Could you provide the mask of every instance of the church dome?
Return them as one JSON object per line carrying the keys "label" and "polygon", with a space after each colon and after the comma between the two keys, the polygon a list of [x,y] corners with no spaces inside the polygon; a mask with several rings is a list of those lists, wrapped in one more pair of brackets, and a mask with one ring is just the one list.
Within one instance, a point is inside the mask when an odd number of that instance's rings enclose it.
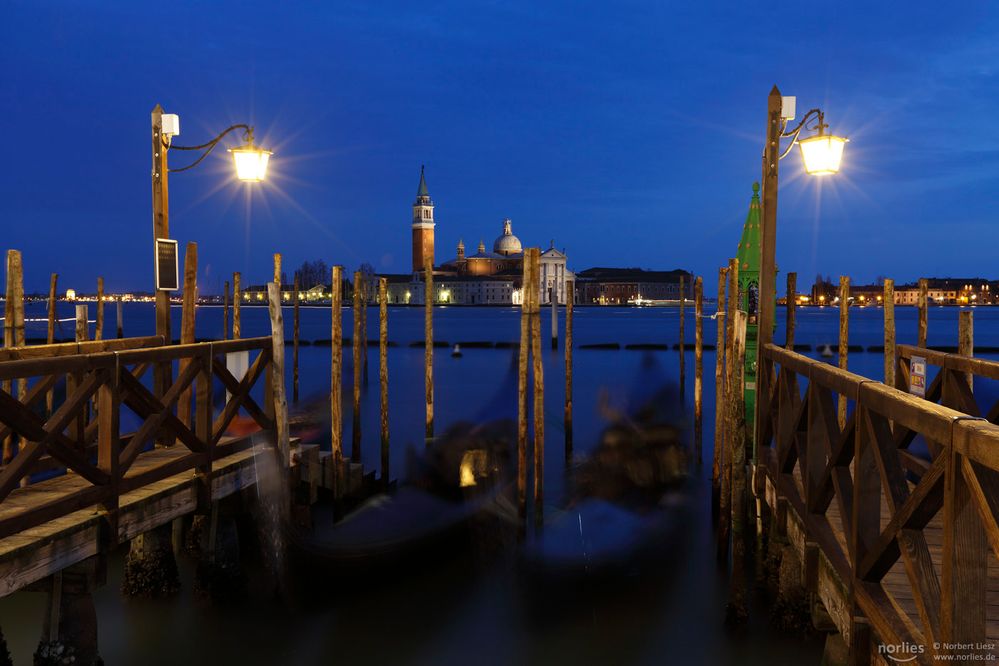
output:
{"label": "church dome", "polygon": [[497,254],[509,255],[514,254],[518,254],[522,252],[522,248],[520,240],[512,234],[512,225],[510,219],[505,219],[503,225],[503,234],[496,239],[493,246],[493,252]]}

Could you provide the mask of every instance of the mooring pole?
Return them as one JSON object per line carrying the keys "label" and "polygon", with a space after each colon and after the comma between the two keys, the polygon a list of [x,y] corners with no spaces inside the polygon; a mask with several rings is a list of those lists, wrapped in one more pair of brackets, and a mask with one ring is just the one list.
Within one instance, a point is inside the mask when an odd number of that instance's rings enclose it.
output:
{"label": "mooring pole", "polygon": [[334,498],[338,501],[342,489],[340,485],[340,473],[343,459],[342,452],[342,294],[342,267],[337,265],[332,267],[331,284],[331,374],[330,378],[331,432],[331,447],[334,466],[333,474]]}
{"label": "mooring pole", "polygon": [[379,279],[379,371],[380,393],[381,435],[381,472],[383,488],[387,490],[390,482],[389,417],[388,372],[388,344],[387,279],[383,277]]}
{"label": "mooring pole", "polygon": [[425,399],[426,406],[425,421],[425,446],[430,446],[434,436],[434,397],[433,374],[433,314],[432,310],[434,298],[433,269],[432,255],[427,254],[424,259],[425,301],[424,305],[425,321]]}
{"label": "mooring pole", "polygon": [[361,462],[361,420],[360,409],[362,370],[362,326],[361,303],[362,299],[361,282],[361,271],[354,271],[353,298],[353,333],[352,346],[353,368],[352,441],[351,460],[356,463]]}
{"label": "mooring pole", "polygon": [[543,358],[541,354],[540,329],[540,309],[541,287],[538,278],[540,274],[540,250],[536,248],[528,248],[528,256],[532,266],[532,274],[534,278],[531,288],[532,344],[531,351],[533,359],[533,385],[534,455],[534,485],[535,525],[539,529],[543,523],[544,451],[544,398]]}
{"label": "mooring pole", "polygon": [[96,309],[95,340],[103,340],[104,315],[104,281],[103,277],[97,277]]}
{"label": "mooring pole", "polygon": [[[846,276],[840,276],[839,299],[839,309],[840,319],[838,353],[838,364],[840,369],[846,370],[848,365],[848,332],[849,310],[850,278]],[[847,397],[841,394],[838,398],[838,410],[837,414],[840,430],[845,429],[847,408]]]}
{"label": "mooring pole", "polygon": [[565,458],[567,466],[571,463],[573,446],[573,402],[572,391],[573,387],[572,376],[573,365],[572,348],[574,281],[566,281],[566,315],[564,348],[565,360],[565,396],[564,419],[565,445]]}
{"label": "mooring pole", "polygon": [[526,523],[527,507],[526,497],[527,479],[527,437],[528,427],[527,378],[531,336],[530,317],[530,286],[532,282],[532,268],[528,257],[525,252],[522,268],[521,331],[518,353],[518,438],[517,461],[517,501],[520,530],[522,531]]}
{"label": "mooring pole", "polygon": [[747,619],[745,561],[746,538],[745,531],[746,503],[746,445],[747,437],[744,399],[742,395],[744,384],[747,313],[739,309],[735,314],[731,369],[732,378],[729,423],[732,480],[731,491],[732,571],[727,615],[730,623],[743,623]]}
{"label": "mooring pole", "polygon": [[891,387],[895,387],[895,365],[896,337],[894,303],[894,280],[885,278],[882,297],[884,318],[884,385]]}
{"label": "mooring pole", "polygon": [[[50,288],[48,300],[48,307],[47,314],[48,316],[46,344],[53,344],[56,322],[57,285],[58,277],[58,273],[52,273],[50,280]],[[54,389],[48,389],[46,396],[46,418],[51,416],[53,409]]]}
{"label": "mooring pole", "polygon": [[124,337],[123,328],[123,309],[122,298],[120,295],[116,297],[116,336],[119,340]]}
{"label": "mooring pole", "polygon": [[[181,332],[180,343],[185,345],[195,343],[195,315],[197,280],[197,243],[188,241],[184,259],[184,272]],[[177,418],[186,426],[191,427],[192,393],[191,385],[182,391],[177,407]],[[191,358],[182,358],[179,362],[179,374],[182,374],[191,362]],[[172,437],[168,437],[167,441],[171,446],[176,440]]]}
{"label": "mooring pole", "polygon": [[232,339],[237,340],[241,338],[241,313],[240,309],[242,297],[241,290],[241,272],[234,272],[233,277],[233,311],[232,334]]}
{"label": "mooring pole", "polygon": [[739,266],[738,259],[730,259],[728,274],[728,287],[726,327],[726,371],[724,407],[725,420],[723,445],[726,449],[721,481],[719,534],[718,545],[720,557],[725,560],[729,551],[729,538],[731,521],[732,501],[733,461],[731,440],[736,436],[735,427],[731,418],[734,408],[733,403],[742,400],[742,387],[736,385],[738,360],[735,355],[736,318],[739,302]]}
{"label": "mooring pole", "polygon": [[293,282],[293,403],[297,403],[299,396],[299,353],[300,331],[299,292],[300,284],[297,272]]}
{"label": "mooring pole", "polygon": [[694,391],[694,441],[697,463],[699,467],[703,462],[702,448],[703,444],[703,416],[702,412],[703,374],[703,281],[701,277],[696,277],[694,284],[695,314],[695,368]]}
{"label": "mooring pole", "polygon": [[715,414],[712,474],[713,506],[717,508],[720,501],[721,478],[724,461],[724,427],[723,408],[725,404],[725,376],[724,371],[726,330],[726,284],[728,268],[721,267],[718,274],[718,287],[715,319],[716,323],[715,408]]}
{"label": "mooring pole", "polygon": [[557,287],[553,285],[549,290],[551,311],[551,349],[555,351],[558,347],[558,306]]}
{"label": "mooring pole", "polygon": [[685,394],[685,347],[684,342],[685,314],[685,278],[682,274],[679,278],[680,301],[679,310],[679,341],[678,345],[679,353],[679,378],[680,398],[683,402]]}
{"label": "mooring pole", "polygon": [[785,348],[789,351],[794,351],[796,320],[797,293],[796,288],[796,272],[788,272],[787,277],[786,300],[786,323]]}
{"label": "mooring pole", "polygon": [[222,340],[228,339],[229,323],[229,309],[230,305],[229,300],[230,288],[229,281],[224,281],[223,298],[223,323]]}
{"label": "mooring pole", "polygon": [[928,280],[923,278],[918,281],[918,301],[917,299],[918,315],[917,347],[922,348],[926,348],[927,344],[928,322]]}

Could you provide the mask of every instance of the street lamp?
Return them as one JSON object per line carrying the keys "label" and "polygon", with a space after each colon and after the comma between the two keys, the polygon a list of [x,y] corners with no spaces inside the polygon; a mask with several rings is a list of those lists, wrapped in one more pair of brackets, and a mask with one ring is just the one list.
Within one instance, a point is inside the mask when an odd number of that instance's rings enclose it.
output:
{"label": "street lamp", "polygon": [[[168,173],[188,171],[198,165],[209,155],[225,136],[237,130],[242,130],[245,144],[231,150],[238,179],[245,182],[258,182],[264,179],[271,152],[257,147],[253,139],[253,128],[244,124],[231,125],[205,144],[193,146],[173,145],[173,137],[179,135],[179,117],[175,114],[165,114],[158,103],[152,111],[152,184],[154,259],[154,277],[159,275],[158,265],[160,241],[169,239]],[[177,288],[175,284],[162,288],[160,284],[154,284],[156,307],[156,334],[162,336],[166,345],[171,342],[169,287]],[[168,363],[154,366],[154,389],[157,395],[164,395],[168,389],[172,372]],[[199,156],[191,163],[183,167],[172,169],[168,167],[168,152],[172,150],[200,152]]]}
{"label": "street lamp", "polygon": [[[783,97],[775,84],[768,97],[767,138],[762,161],[763,185],[760,279],[760,321],[758,337],[760,347],[772,342],[774,324],[776,268],[775,255],[779,161],[790,153],[795,143],[799,146],[806,173],[818,176],[838,173],[840,168],[843,152],[847,139],[828,133],[823,111],[817,108],[809,110],[797,125],[788,130],[788,125],[795,117],[796,97]],[[758,379],[761,390],[768,390],[769,378],[761,375]],[[803,131],[816,131],[815,136],[799,139]],[[782,151],[781,140],[790,137],[790,145]],[[761,424],[758,413],[754,424]],[[756,401],[757,410],[764,401]]]}

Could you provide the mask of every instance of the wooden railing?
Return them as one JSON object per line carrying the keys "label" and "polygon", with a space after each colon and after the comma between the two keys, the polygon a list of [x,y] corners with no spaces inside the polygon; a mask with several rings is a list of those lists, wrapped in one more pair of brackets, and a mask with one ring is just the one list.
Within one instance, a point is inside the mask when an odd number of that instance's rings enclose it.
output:
{"label": "wooden railing", "polygon": [[[930,664],[936,654],[948,652],[948,643],[983,642],[996,628],[986,597],[991,584],[988,567],[999,557],[999,427],[977,416],[966,372],[999,378],[999,364],[907,347],[899,350],[900,384],[904,386],[909,373],[905,360],[915,353],[942,367],[924,399],[770,344],[760,350],[760,416],[757,433],[759,463],[756,488],[778,512],[795,516],[807,569],[810,549],[820,552],[828,574],[826,584],[812,585],[855,651],[877,654],[879,646],[923,646],[901,656]],[[849,408],[846,422],[841,428],[836,410],[837,396],[846,396]],[[918,435],[927,443],[925,454],[910,448]],[[949,406],[934,404],[942,398]]]}
{"label": "wooden railing", "polygon": [[[241,409],[263,430],[275,429],[271,391],[272,338],[266,337],[230,341],[164,346],[160,337],[60,344],[0,350],[0,441],[13,441],[12,456],[0,469],[0,539],[91,505],[101,505],[109,523],[110,534],[115,534],[120,495],[188,470],[195,471],[206,494],[210,489],[214,460],[246,444],[247,438],[226,437],[227,429]],[[153,364],[174,364],[179,364],[167,391],[159,398],[142,381]],[[247,351],[252,358],[245,376],[238,380],[227,368],[225,354]],[[154,447],[154,440],[167,443],[177,453],[149,465],[137,464],[141,453]],[[45,396],[66,376],[66,398],[46,413]],[[119,430],[124,407],[135,414],[140,423],[133,433],[123,434]],[[63,472],[67,478],[58,492],[42,492],[41,487]],[[228,393],[224,404],[218,411],[213,404],[212,392],[215,382]],[[250,394],[259,379],[267,375],[262,406]],[[193,401],[193,409],[178,409],[179,404]]]}

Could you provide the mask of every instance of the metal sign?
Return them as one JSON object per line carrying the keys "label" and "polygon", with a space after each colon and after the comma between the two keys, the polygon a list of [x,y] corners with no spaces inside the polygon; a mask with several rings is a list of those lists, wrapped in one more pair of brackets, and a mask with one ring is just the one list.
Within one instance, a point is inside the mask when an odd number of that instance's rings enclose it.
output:
{"label": "metal sign", "polygon": [[926,383],[926,358],[913,356],[910,360],[910,371],[909,392],[920,397],[925,397]]}
{"label": "metal sign", "polygon": [[155,241],[154,256],[156,291],[173,291],[179,289],[178,254],[178,244],[176,240],[157,238]]}

